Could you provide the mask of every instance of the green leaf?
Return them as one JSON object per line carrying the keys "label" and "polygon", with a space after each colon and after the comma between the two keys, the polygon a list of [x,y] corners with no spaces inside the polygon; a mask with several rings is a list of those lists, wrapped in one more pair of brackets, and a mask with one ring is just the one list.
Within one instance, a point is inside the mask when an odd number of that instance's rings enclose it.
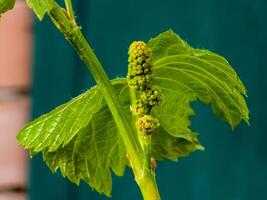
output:
{"label": "green leaf", "polygon": [[26,0],[27,3],[29,7],[33,9],[40,21],[41,20],[42,20],[44,16],[47,12],[51,11],[52,7],[53,8],[55,0]]}
{"label": "green leaf", "polygon": [[[95,87],[80,95],[69,102],[58,107],[49,113],[42,116],[30,123],[18,134],[17,139],[21,144],[33,154],[43,152],[43,157],[50,169],[54,172],[59,168],[63,176],[67,177],[74,183],[79,184],[80,180],[83,180],[100,193],[110,196],[112,185],[112,179],[110,169],[118,176],[122,176],[125,170],[127,159],[124,145],[117,132],[117,127],[107,106],[103,100],[102,93]],[[116,87],[122,87],[119,83]],[[123,89],[117,89],[119,93]]]}
{"label": "green leaf", "polygon": [[189,94],[185,95],[177,90],[172,90],[167,87],[161,87],[161,92],[164,97],[164,101],[160,107],[155,107],[152,111],[152,115],[159,119],[161,126],[160,130],[153,135],[152,142],[152,151],[153,157],[157,160],[169,159],[174,161],[181,157],[188,156],[192,152],[198,150],[203,150],[204,148],[199,142],[197,138],[197,134],[191,131],[189,127],[190,125],[190,121],[189,117],[194,115],[194,111],[190,108],[190,103],[195,97]]}
{"label": "green leaf", "polygon": [[107,108],[103,107],[100,111],[93,116],[87,127],[81,130],[77,135],[67,146],[59,148],[56,152],[51,152],[46,149],[43,153],[44,159],[52,171],[55,171],[60,168],[62,175],[68,177],[73,182],[79,184],[80,180],[83,180],[100,193],[104,193],[105,195],[110,196],[112,187],[112,178],[110,168],[110,166],[117,176],[122,176],[124,172],[126,164],[126,154],[124,145],[117,133],[116,125],[112,118],[111,114]]}
{"label": "green leaf", "polygon": [[[59,148],[55,151],[50,152],[48,148],[43,151],[43,156],[50,169],[54,172],[59,168],[60,168],[62,175],[65,176],[74,183],[79,184],[80,180],[83,180],[100,193],[104,193],[105,195],[110,196],[112,187],[112,178],[110,168],[117,176],[122,176],[124,173],[127,161],[126,156],[126,149],[118,134],[118,130],[110,112],[105,102],[102,102],[101,106],[99,107],[98,112],[94,113],[90,121],[87,126],[80,130],[68,145]],[[124,83],[120,85],[120,80],[115,86],[122,103],[129,108],[128,96],[124,96],[123,92],[125,87],[129,87]],[[90,89],[87,93],[91,93]],[[129,115],[130,111],[128,111]]]}
{"label": "green leaf", "polygon": [[49,113],[42,116],[30,123],[24,128],[20,132],[17,137],[17,138],[21,145],[28,149],[31,149],[32,152],[39,152],[47,148],[50,151],[55,151],[62,145],[64,146],[68,144],[82,128],[86,127],[90,121],[93,115],[98,109],[100,106],[103,98],[101,93],[95,88],[94,88],[75,98],[69,102],[58,107]]}
{"label": "green leaf", "polygon": [[0,0],[0,16],[1,18],[1,14],[2,14],[13,8],[16,1],[17,0]]}
{"label": "green leaf", "polygon": [[159,86],[161,88],[167,88],[173,91],[177,91],[182,94],[181,99],[185,95],[191,95],[192,100],[193,102],[197,98],[206,104],[210,103],[215,114],[220,118],[227,121],[233,129],[242,119],[248,123],[248,109],[244,97],[246,94],[246,89],[234,70],[224,58],[212,52],[206,50],[196,49],[191,47],[172,31],[168,31],[161,34],[154,39],[150,40],[148,44],[152,50],[152,54],[154,65],[154,84]]}
{"label": "green leaf", "polygon": [[160,128],[154,135],[152,141],[152,157],[157,160],[161,160],[168,159],[175,161],[177,161],[178,158],[187,156],[191,153],[198,150],[204,150],[204,148],[199,142],[197,138],[197,134],[195,133],[188,133],[187,138],[188,139],[186,139],[182,137],[175,137],[169,134],[164,128],[160,127]]}

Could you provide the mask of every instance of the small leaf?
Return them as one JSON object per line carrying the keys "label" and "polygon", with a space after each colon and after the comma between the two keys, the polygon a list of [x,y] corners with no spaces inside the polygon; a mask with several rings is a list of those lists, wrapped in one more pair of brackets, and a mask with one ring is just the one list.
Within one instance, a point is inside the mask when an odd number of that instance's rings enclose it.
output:
{"label": "small leaf", "polygon": [[81,129],[87,126],[93,115],[98,109],[100,106],[103,98],[101,92],[94,88],[75,98],[69,102],[58,107],[54,110],[49,113],[42,116],[30,123],[24,128],[20,132],[17,137],[17,138],[21,145],[28,149],[31,149],[32,152],[39,152],[47,148],[50,151],[54,151],[58,149],[61,145],[65,146],[70,142]]}
{"label": "small leaf", "polygon": [[52,7],[53,9],[53,3],[56,1],[54,0],[26,0],[27,3],[29,7],[33,9],[40,21],[41,20],[42,20],[44,16],[47,12],[51,11]]}
{"label": "small leaf", "polygon": [[165,130],[161,127],[153,136],[152,141],[152,157],[157,160],[161,160],[168,159],[175,161],[177,161],[178,158],[187,156],[191,153],[198,150],[204,150],[204,148],[199,142],[197,139],[197,134],[195,133],[189,133],[188,131],[188,135],[185,140],[183,137],[175,137],[171,135]]}
{"label": "small leaf", "polygon": [[[43,156],[50,169],[54,172],[58,169],[60,169],[63,176],[68,177],[73,183],[79,184],[80,180],[83,180],[100,193],[104,193],[105,195],[110,196],[112,187],[112,178],[110,168],[117,176],[123,176],[127,162],[126,154],[126,150],[122,141],[118,133],[117,127],[109,110],[106,104],[103,102],[97,113],[93,114],[92,118],[86,127],[80,130],[69,144],[56,150],[57,151],[51,152],[47,149],[43,151]],[[115,87],[118,93],[123,92],[126,85],[117,84]],[[122,103],[127,103],[129,95],[124,100],[122,99]],[[119,96],[124,97],[119,94]]]}
{"label": "small leaf", "polygon": [[193,97],[192,102],[197,98],[206,104],[210,103],[215,114],[222,119],[228,121],[233,128],[243,120],[248,123],[249,118],[248,113],[248,109],[245,101],[243,95],[246,95],[246,89],[234,70],[224,58],[212,52],[206,50],[194,49],[191,47],[172,31],[167,31],[152,39],[148,44],[152,50],[152,54],[154,65],[154,84],[163,87],[180,92],[185,95],[189,94]]}
{"label": "small leaf", "polygon": [[[123,176],[127,162],[126,155],[126,151],[124,145],[119,136],[115,122],[105,102],[103,102],[103,94],[95,87],[80,95],[69,102],[58,107],[49,113],[42,116],[30,123],[18,134],[17,138],[21,145],[30,150],[32,155],[42,151],[44,160],[54,173],[59,168],[63,176],[67,177],[74,183],[79,184],[80,180],[83,180],[100,193],[110,196],[112,185],[112,178],[110,168],[117,176]],[[122,85],[118,84],[115,87],[118,92],[124,91],[125,84]],[[129,96],[125,96],[127,102]]]}
{"label": "small leaf", "polygon": [[103,108],[98,113],[94,115],[88,126],[80,131],[77,135],[67,146],[59,148],[56,152],[51,152],[46,149],[43,153],[44,159],[52,171],[55,171],[60,168],[62,175],[68,177],[73,182],[79,184],[80,180],[83,180],[100,193],[104,193],[105,195],[110,196],[112,187],[112,178],[110,168],[119,176],[122,176],[124,172],[126,164],[126,155],[125,148],[117,133],[115,122],[112,119],[111,114],[107,108]]}
{"label": "small leaf", "polygon": [[152,111],[152,115],[158,118],[162,127],[155,133],[152,138],[152,156],[157,160],[169,159],[176,161],[178,158],[188,156],[192,152],[199,150],[203,150],[204,148],[200,143],[197,138],[197,134],[191,131],[189,127],[191,123],[189,117],[195,114],[189,103],[196,98],[189,94],[186,95],[176,90],[169,89],[168,87],[162,87],[161,91],[164,97],[163,104],[159,107],[154,107]]}
{"label": "small leaf", "polygon": [[16,1],[17,0],[0,0],[0,16],[1,18],[1,14],[2,14],[13,8]]}

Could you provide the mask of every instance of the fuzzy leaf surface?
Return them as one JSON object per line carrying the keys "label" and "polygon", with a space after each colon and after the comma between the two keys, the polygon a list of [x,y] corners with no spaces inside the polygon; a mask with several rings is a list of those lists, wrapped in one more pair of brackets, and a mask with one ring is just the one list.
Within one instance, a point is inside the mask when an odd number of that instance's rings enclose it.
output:
{"label": "fuzzy leaf surface", "polygon": [[26,127],[21,130],[17,137],[18,140],[25,148],[30,149],[33,153],[42,151],[46,149],[53,151],[57,150],[60,146],[64,146],[68,144],[75,136],[79,131],[88,125],[94,113],[98,111],[98,110],[101,105],[103,97],[101,93],[95,88],[90,90],[75,98],[69,102],[62,105],[58,107],[52,111],[44,115],[29,123]]}
{"label": "fuzzy leaf surface", "polygon": [[[118,134],[116,125],[106,104],[103,100],[103,95],[96,86],[70,101],[58,107],[49,113],[42,116],[30,123],[18,134],[17,139],[22,146],[30,151],[32,155],[42,151],[44,161],[54,173],[59,168],[61,173],[71,181],[78,184],[83,180],[100,193],[111,196],[112,182],[111,169],[117,176],[122,176],[125,170],[127,159],[124,145]],[[114,85],[119,93],[121,84]]]}
{"label": "fuzzy leaf surface", "polygon": [[[111,196],[112,184],[111,170],[118,176],[123,176],[127,162],[126,155],[126,150],[124,145],[119,136],[116,124],[105,102],[103,101],[97,112],[93,114],[92,118],[86,127],[80,131],[74,139],[67,146],[61,147],[55,152],[44,151],[43,154],[44,159],[52,171],[55,171],[60,168],[62,175],[65,176],[74,183],[79,184],[80,180],[84,181],[97,191],[106,195],[107,196]],[[129,97],[121,95],[124,90],[125,84],[122,85],[118,83],[113,85],[121,98],[121,102],[125,105]]]}
{"label": "fuzzy leaf surface", "polygon": [[117,176],[122,176],[124,172],[126,164],[126,154],[124,145],[117,133],[116,125],[112,118],[111,114],[107,108],[103,107],[99,112],[95,114],[89,123],[88,126],[81,130],[77,135],[67,146],[61,147],[56,152],[50,152],[46,149],[43,153],[43,157],[50,169],[54,172],[59,168],[62,175],[78,185],[81,179],[84,181],[97,191],[110,197],[112,188],[112,177],[110,167]]}
{"label": "fuzzy leaf surface", "polygon": [[[150,40],[148,44],[152,50],[152,54],[154,66],[154,84],[159,86],[161,88],[168,88],[169,90],[178,91],[182,94],[180,97],[189,96],[192,102],[198,99],[206,104],[211,104],[214,113],[220,118],[228,122],[231,126],[233,128],[243,120],[248,123],[249,118],[248,114],[249,112],[244,97],[246,95],[246,91],[245,87],[234,70],[227,61],[226,59],[214,53],[207,50],[195,49],[191,47],[177,35],[173,31],[168,31],[161,34],[155,38]],[[170,101],[167,98],[166,101]]]}

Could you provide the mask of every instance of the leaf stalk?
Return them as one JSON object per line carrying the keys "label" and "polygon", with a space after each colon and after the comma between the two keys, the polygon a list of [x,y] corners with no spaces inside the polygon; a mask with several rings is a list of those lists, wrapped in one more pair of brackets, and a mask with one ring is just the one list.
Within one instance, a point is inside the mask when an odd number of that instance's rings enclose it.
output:
{"label": "leaf stalk", "polygon": [[73,22],[75,22],[75,18],[72,2],[72,0],[65,0],[65,4],[67,12],[70,18]]}

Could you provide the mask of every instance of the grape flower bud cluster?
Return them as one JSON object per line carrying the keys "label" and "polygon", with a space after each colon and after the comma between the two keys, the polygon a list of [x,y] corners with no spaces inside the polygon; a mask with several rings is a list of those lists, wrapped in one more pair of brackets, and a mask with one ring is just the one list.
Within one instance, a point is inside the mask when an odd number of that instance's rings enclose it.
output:
{"label": "grape flower bud cluster", "polygon": [[147,87],[148,87],[151,81],[152,67],[151,51],[145,43],[141,41],[135,41],[130,45],[128,62],[129,62],[128,67],[128,80],[129,86],[137,90],[143,90]]}
{"label": "grape flower bud cluster", "polygon": [[151,86],[152,78],[152,73],[153,69],[152,62],[151,51],[148,46],[144,42],[140,41],[134,41],[130,46],[128,54],[129,54],[128,65],[128,74],[127,76],[128,80],[128,84],[133,90],[139,91],[140,95],[133,103],[130,108],[133,114],[139,117],[136,123],[137,129],[138,127],[139,132],[146,136],[151,135],[154,131],[154,130],[160,126],[159,119],[154,118],[150,115],[151,109],[155,106],[160,105],[162,98],[160,91],[156,89]]}

